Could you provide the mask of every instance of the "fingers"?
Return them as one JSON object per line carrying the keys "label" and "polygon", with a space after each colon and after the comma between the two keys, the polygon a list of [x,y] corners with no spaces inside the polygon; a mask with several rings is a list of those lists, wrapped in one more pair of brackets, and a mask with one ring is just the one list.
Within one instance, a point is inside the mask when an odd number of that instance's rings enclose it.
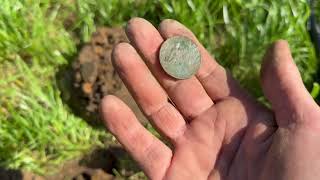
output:
{"label": "fingers", "polygon": [[287,41],[280,40],[273,44],[269,49],[266,54],[262,65],[261,74],[261,80],[264,93],[271,103],[276,115],[277,122],[279,126],[285,126],[291,124],[290,120],[297,121],[301,121],[304,119],[315,119],[313,118],[307,118],[308,115],[315,114],[313,113],[307,112],[311,109],[316,109],[317,106],[314,102],[312,98],[304,86],[303,82],[301,78],[298,70],[292,58],[290,50]]}
{"label": "fingers", "polygon": [[202,62],[199,70],[196,75],[197,79],[201,82],[202,86],[213,101],[218,101],[230,97],[235,98],[241,101],[240,106],[246,107],[246,113],[248,117],[245,121],[247,120],[260,122],[270,123],[269,118],[260,118],[261,114],[263,114],[263,117],[268,117],[271,115],[270,111],[259,103],[254,100],[245,90],[240,87],[236,80],[221,66],[216,62],[201,44],[190,30],[178,22],[174,20],[167,19],[167,20],[162,21],[158,29],[163,38],[165,39],[176,35],[185,36],[193,40],[197,45],[200,51],[202,58]]}
{"label": "fingers", "polygon": [[171,161],[172,153],[170,149],[164,144],[147,131],[139,122],[136,118],[132,111],[122,101],[117,98],[113,96],[106,96],[102,101],[102,106],[101,110],[104,121],[107,127],[110,131],[141,166],[146,174],[151,179],[162,179],[166,171],[169,166]]}
{"label": "fingers", "polygon": [[228,96],[243,97],[244,92],[237,83],[225,69],[218,64],[201,44],[190,30],[183,25],[174,20],[168,19],[163,21],[162,21],[158,28],[160,33],[164,39],[169,38],[173,36],[184,36],[189,38],[193,40],[197,44],[201,54],[202,58],[202,62],[199,70],[196,75],[199,80],[206,91],[211,98],[215,101],[219,100]]}
{"label": "fingers", "polygon": [[185,128],[185,121],[181,115],[168,101],[167,95],[165,92],[153,76],[147,67],[134,48],[130,44],[124,43],[120,43],[115,47],[113,51],[112,56],[113,63],[118,73],[123,81],[146,116],[147,116],[160,132],[174,142],[183,132]]}
{"label": "fingers", "polygon": [[156,28],[155,28],[147,21],[143,19],[139,18],[134,18],[129,21],[127,28],[127,34],[130,41],[134,46],[143,58],[152,73],[163,87],[184,117],[189,119],[193,119],[213,105],[212,101],[203,88],[199,81],[195,77],[185,80],[179,80],[172,78],[165,73],[162,69],[159,62],[158,56],[158,52],[162,43],[163,43],[163,39]]}

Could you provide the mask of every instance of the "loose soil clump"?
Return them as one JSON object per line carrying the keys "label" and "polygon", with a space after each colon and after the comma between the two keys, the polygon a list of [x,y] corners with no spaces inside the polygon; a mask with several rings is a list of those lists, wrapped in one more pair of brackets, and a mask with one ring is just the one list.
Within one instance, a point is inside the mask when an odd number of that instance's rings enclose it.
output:
{"label": "loose soil clump", "polygon": [[86,120],[93,125],[101,125],[101,119],[99,115],[99,104],[104,96],[112,94],[121,98],[135,113],[140,121],[146,122],[146,120],[133,99],[123,84],[112,65],[111,56],[113,47],[120,42],[128,42],[125,34],[123,28],[109,28],[103,27],[98,29],[92,36],[91,41],[82,47],[78,56],[72,64],[71,70],[64,70],[60,78],[61,79],[60,86],[63,92],[63,98],[65,99],[76,115],[78,115]]}
{"label": "loose soil clump", "polygon": [[100,28],[97,32],[93,34],[92,38],[90,43],[86,45],[82,48],[78,57],[76,61],[72,65],[74,72],[74,87],[78,89],[82,92],[82,97],[87,100],[86,111],[89,113],[94,113],[98,112],[99,104],[104,95],[113,94],[121,89],[122,84],[120,79],[117,75],[111,63],[111,54],[113,46],[118,43],[127,41],[126,37],[121,29]]}

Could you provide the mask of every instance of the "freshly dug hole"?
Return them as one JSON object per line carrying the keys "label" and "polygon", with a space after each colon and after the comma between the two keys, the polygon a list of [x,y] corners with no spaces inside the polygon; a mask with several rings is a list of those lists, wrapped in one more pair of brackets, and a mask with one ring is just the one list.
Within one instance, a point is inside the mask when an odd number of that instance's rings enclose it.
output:
{"label": "freshly dug hole", "polygon": [[59,75],[60,83],[59,83],[63,93],[63,98],[69,105],[76,115],[80,116],[90,124],[101,126],[101,119],[99,115],[99,104],[104,96],[112,94],[117,96],[125,102],[134,112],[140,121],[146,122],[146,120],[133,99],[121,81],[112,65],[111,58],[112,49],[117,44],[121,42],[128,42],[125,34],[123,28],[111,28],[101,27],[93,34],[91,40],[81,48],[80,52],[70,67],[65,70]]}

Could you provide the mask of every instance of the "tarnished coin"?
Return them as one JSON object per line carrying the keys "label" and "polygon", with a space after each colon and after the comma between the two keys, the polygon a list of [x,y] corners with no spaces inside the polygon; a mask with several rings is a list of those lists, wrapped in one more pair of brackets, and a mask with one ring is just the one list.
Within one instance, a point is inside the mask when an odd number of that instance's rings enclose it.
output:
{"label": "tarnished coin", "polygon": [[185,79],[189,78],[196,73],[200,66],[201,62],[201,56],[199,51],[196,45],[189,39],[185,37],[181,36],[175,36],[168,39],[162,44],[159,55],[160,63],[165,72],[171,76],[178,79]]}

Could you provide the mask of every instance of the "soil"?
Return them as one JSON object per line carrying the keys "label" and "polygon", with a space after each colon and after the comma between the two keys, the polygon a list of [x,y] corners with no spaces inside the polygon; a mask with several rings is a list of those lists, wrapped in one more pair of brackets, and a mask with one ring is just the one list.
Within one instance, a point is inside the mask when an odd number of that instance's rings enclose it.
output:
{"label": "soil", "polygon": [[[140,170],[129,156],[122,147],[118,146],[113,146],[107,149],[97,149],[85,156],[79,160],[74,160],[69,162],[64,165],[60,172],[54,175],[45,177],[46,180],[104,180],[108,180],[121,179],[115,176],[112,171],[116,169],[119,173],[121,171],[122,178],[128,178],[133,175]],[[123,160],[128,164],[125,168],[122,164],[121,164]]]}
{"label": "soil", "polygon": [[128,42],[125,34],[123,28],[109,28],[103,27],[98,29],[92,36],[91,41],[82,47],[78,56],[73,63],[72,66],[65,69],[59,73],[60,84],[63,94],[63,98],[67,102],[74,112],[77,115],[88,121],[91,125],[101,125],[101,119],[99,116],[99,104],[104,96],[112,94],[117,96],[125,102],[135,113],[141,122],[146,122],[146,120],[133,99],[120,79],[112,65],[111,59],[111,55],[113,47],[120,42]]}
{"label": "soil", "polygon": [[[90,42],[82,46],[77,57],[76,57],[71,66],[62,69],[57,76],[59,86],[62,93],[62,97],[76,115],[80,116],[90,124],[94,126],[102,127],[101,118],[99,115],[99,105],[103,97],[111,94],[115,95],[124,101],[133,111],[139,120],[143,123],[147,122],[137,105],[117,74],[112,65],[111,56],[112,50],[115,45],[121,42],[128,42],[125,34],[123,28],[114,28],[100,27],[92,36]],[[45,179],[54,180],[64,179],[81,180],[115,179],[113,170],[116,169],[123,177],[130,177],[140,170],[128,154],[119,146],[106,149],[95,150],[90,154],[80,160],[74,160],[65,164],[60,172],[52,176],[45,177]],[[140,175],[139,177],[130,179],[140,179]]]}
{"label": "soil", "polygon": [[[76,159],[68,162],[64,164],[59,172],[52,175],[41,176],[28,172],[24,172],[17,170],[10,170],[0,169],[0,179],[3,180],[114,180],[127,179],[134,180],[147,179],[143,175],[135,174],[140,171],[140,170],[130,157],[121,146],[114,145],[106,149],[96,149],[87,155],[86,155],[80,159]],[[121,174],[121,176],[117,176],[112,172],[115,170]]]}

